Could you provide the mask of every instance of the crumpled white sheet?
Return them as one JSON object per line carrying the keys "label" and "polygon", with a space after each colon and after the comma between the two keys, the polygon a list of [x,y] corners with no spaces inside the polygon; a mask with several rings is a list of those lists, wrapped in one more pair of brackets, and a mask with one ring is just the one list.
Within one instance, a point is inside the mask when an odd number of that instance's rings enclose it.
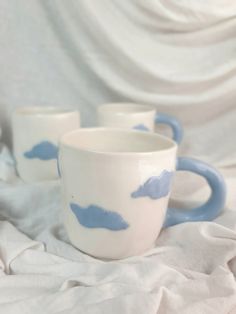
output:
{"label": "crumpled white sheet", "polygon": [[[16,177],[12,179],[13,169],[9,169],[10,153],[7,158],[3,150],[0,159],[1,170],[5,162],[5,182],[1,181],[0,190],[0,313],[32,313],[37,314],[70,313],[99,313],[174,314],[178,313],[185,314],[236,314],[236,211],[228,208],[235,203],[236,196],[228,197],[227,207],[223,213],[213,222],[185,223],[164,230],[156,242],[156,247],[141,256],[118,261],[102,261],[86,255],[73,247],[69,242],[61,220],[61,198],[59,181],[48,182],[33,184],[25,184]],[[199,203],[205,196],[207,188],[203,187],[195,192]],[[231,187],[236,185],[236,176],[228,176],[227,184]]]}

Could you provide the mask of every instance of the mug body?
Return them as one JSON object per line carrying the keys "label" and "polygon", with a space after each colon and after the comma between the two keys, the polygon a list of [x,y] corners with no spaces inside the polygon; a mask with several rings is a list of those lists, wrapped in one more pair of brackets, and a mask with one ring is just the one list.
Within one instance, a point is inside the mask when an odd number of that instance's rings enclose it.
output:
{"label": "mug body", "polygon": [[19,175],[24,181],[29,182],[57,179],[58,177],[58,163],[57,159],[58,153],[58,144],[59,138],[67,132],[77,129],[80,125],[80,119],[79,112],[71,109],[62,109],[54,107],[21,107],[14,112],[12,117],[13,139],[13,144],[14,154],[17,166],[17,170]]}
{"label": "mug body", "polygon": [[59,156],[64,198],[64,222],[70,239],[73,245],[88,254],[100,258],[118,259],[140,254],[152,247],[161,230],[166,213],[169,198],[171,183],[176,161],[176,145],[173,141],[154,133],[110,128],[91,128],[89,129],[82,129],[66,134],[61,138]]}
{"label": "mug body", "polygon": [[146,131],[154,131],[155,122],[156,110],[154,106],[129,103],[109,103],[111,104],[106,104],[99,106],[97,110],[98,126],[103,127],[109,127],[131,129],[136,129]]}

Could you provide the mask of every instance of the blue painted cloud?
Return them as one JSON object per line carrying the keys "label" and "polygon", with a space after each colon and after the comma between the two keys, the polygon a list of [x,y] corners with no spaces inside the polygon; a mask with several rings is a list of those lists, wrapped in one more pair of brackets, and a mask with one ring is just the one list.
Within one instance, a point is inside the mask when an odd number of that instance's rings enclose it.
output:
{"label": "blue painted cloud", "polygon": [[24,153],[24,156],[29,159],[33,159],[48,160],[57,159],[58,155],[58,147],[52,143],[48,141],[42,141],[42,142],[36,145],[29,151]]}
{"label": "blue painted cloud", "polygon": [[128,228],[129,226],[127,222],[118,213],[106,210],[95,205],[91,205],[87,207],[82,207],[77,204],[71,202],[70,207],[71,209],[82,226],[89,228],[103,228],[115,231],[123,230]]}
{"label": "blue painted cloud", "polygon": [[149,197],[152,199],[158,199],[164,197],[168,195],[170,191],[171,181],[174,172],[170,172],[165,170],[159,175],[161,176],[155,176],[151,177],[142,185],[135,191],[131,194],[131,197],[134,198],[145,197]]}
{"label": "blue painted cloud", "polygon": [[139,124],[133,127],[133,129],[135,129],[143,131],[151,131],[143,124]]}

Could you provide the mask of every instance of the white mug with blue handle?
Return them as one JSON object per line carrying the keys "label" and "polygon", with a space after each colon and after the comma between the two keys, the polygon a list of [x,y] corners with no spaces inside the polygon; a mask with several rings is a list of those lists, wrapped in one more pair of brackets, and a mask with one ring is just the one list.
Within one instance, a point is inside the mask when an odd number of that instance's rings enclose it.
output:
{"label": "white mug with blue handle", "polygon": [[54,180],[59,178],[58,158],[58,146],[59,138],[66,133],[80,127],[80,116],[78,111],[70,108],[28,106],[17,108],[14,112],[12,118],[13,140],[13,145],[14,155],[16,162],[17,171],[20,177],[26,182],[34,182],[48,180]]}
{"label": "white mug with blue handle", "polygon": [[164,124],[168,125],[171,129],[173,134],[173,140],[179,144],[183,137],[183,131],[181,123],[173,116],[158,112],[157,111],[156,107],[149,105],[143,105],[131,103],[110,103],[99,106],[97,110],[98,126],[103,127],[112,127],[119,128],[134,129],[146,131],[155,131],[155,124]]}
{"label": "white mug with blue handle", "polygon": [[[73,245],[86,253],[99,258],[119,259],[140,254],[152,247],[162,228],[183,222],[211,220],[218,216],[225,204],[226,190],[224,180],[218,171],[206,163],[190,158],[176,158],[177,146],[173,140],[155,133],[111,128],[87,128],[68,133],[61,138],[59,155],[64,199],[64,222],[70,239]],[[176,170],[193,172],[205,178],[211,189],[211,195],[208,201],[199,207],[189,210],[168,208],[168,203],[171,191],[171,184],[173,176]]]}

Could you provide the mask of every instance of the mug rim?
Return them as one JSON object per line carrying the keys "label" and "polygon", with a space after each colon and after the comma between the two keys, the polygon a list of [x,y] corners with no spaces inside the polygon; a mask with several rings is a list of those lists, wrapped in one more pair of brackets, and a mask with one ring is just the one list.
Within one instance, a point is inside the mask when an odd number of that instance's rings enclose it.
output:
{"label": "mug rim", "polygon": [[[107,156],[120,156],[118,157],[124,156],[128,157],[141,156],[149,156],[154,154],[158,154],[167,153],[172,151],[177,151],[178,146],[173,140],[165,136],[152,132],[146,132],[139,130],[132,130],[120,128],[100,127],[90,127],[88,128],[82,128],[74,130],[65,134],[60,138],[59,142],[59,146],[62,147],[67,148],[74,151],[81,152],[98,155]],[[103,150],[105,151],[76,146],[68,143],[67,141],[70,137],[74,135],[84,133],[82,132],[86,133],[90,132],[97,133],[99,132],[110,133],[114,132],[128,135],[133,134],[139,134],[143,137],[158,139],[168,144],[168,147],[150,150],[144,151],[111,151]]]}
{"label": "mug rim", "polygon": [[57,116],[74,113],[79,113],[79,110],[73,108],[67,107],[47,106],[20,106],[14,110],[14,115],[16,115],[28,117],[33,117],[37,116],[44,117],[54,116],[57,115]]}
{"label": "mug rim", "polygon": [[[97,111],[99,113],[113,114],[120,115],[138,115],[148,113],[156,113],[157,111],[156,107],[153,105],[136,103],[128,102],[113,102],[109,103],[105,103],[101,105],[98,106]],[[125,109],[127,109],[128,108],[138,109],[134,111],[130,111],[124,110]],[[121,108],[120,112],[119,109],[115,110],[117,108]]]}

